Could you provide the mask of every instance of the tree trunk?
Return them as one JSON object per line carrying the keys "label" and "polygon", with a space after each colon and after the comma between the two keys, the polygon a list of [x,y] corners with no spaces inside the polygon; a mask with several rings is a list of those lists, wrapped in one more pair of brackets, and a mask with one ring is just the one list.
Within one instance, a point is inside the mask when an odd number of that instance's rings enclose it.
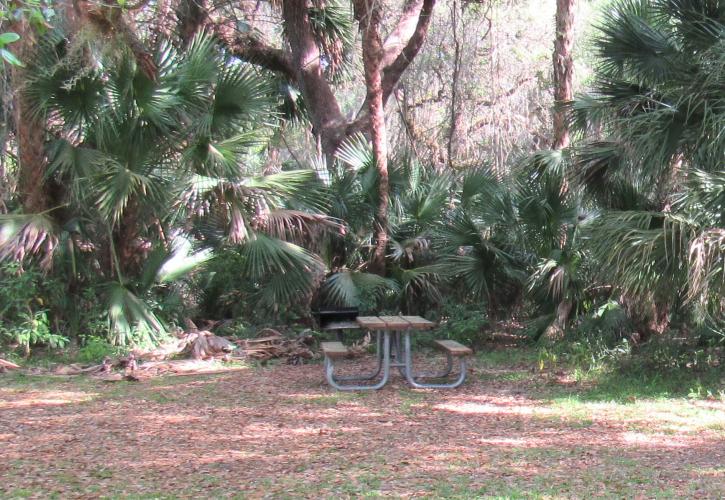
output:
{"label": "tree trunk", "polygon": [[382,81],[383,44],[380,36],[381,12],[381,6],[377,0],[357,0],[355,4],[356,16],[360,22],[361,29],[363,34],[362,40],[363,60],[368,99],[368,110],[370,118],[370,131],[376,168],[378,173],[378,206],[374,223],[375,239],[375,246],[371,260],[369,270],[377,274],[384,275],[386,266],[385,261],[388,238],[388,218],[389,186],[387,162],[387,143],[384,108]]}
{"label": "tree trunk", "polygon": [[[372,119],[369,115],[372,96],[368,93],[355,118],[351,120],[344,116],[321,62],[322,55],[311,25],[309,10],[311,5],[325,5],[320,0],[282,0],[274,3],[281,6],[284,36],[289,48],[280,48],[269,45],[253,33],[239,33],[228,19],[221,18],[214,13],[208,12],[211,28],[228,48],[231,54],[282,75],[302,92],[313,126],[312,134],[320,139],[321,148],[328,160],[332,160],[337,149],[344,139],[361,131],[371,136]],[[383,105],[393,92],[403,74],[423,46],[436,0],[405,0],[399,18],[384,43],[380,40],[379,29],[376,30],[379,49],[379,60],[378,64],[381,82]],[[360,8],[376,10],[379,21],[382,14],[382,2],[356,0],[354,5],[357,19],[367,26],[368,22],[357,15]]]}
{"label": "tree trunk", "polygon": [[558,304],[554,320],[545,331],[543,336],[546,341],[559,341],[564,337],[569,318],[573,307],[572,301],[566,299]]}
{"label": "tree trunk", "polygon": [[[14,108],[15,133],[18,149],[19,167],[18,171],[17,188],[22,204],[25,213],[37,213],[42,212],[50,208],[45,187],[45,175],[47,163],[45,152],[45,125],[39,117],[30,112],[30,101],[24,94],[25,69],[18,67],[14,67],[12,73],[12,87],[15,91],[13,104]],[[32,49],[35,39],[35,35],[28,20],[24,18],[13,24],[12,28],[20,37],[20,41],[13,46],[20,60],[27,63],[32,57]]]}
{"label": "tree trunk", "polygon": [[453,162],[456,155],[456,141],[459,118],[458,101],[458,87],[462,62],[461,45],[458,36],[458,12],[459,8],[457,0],[453,0],[451,7],[451,28],[454,44],[454,52],[453,65],[451,79],[451,98],[447,152],[447,162],[449,170],[453,168]]}
{"label": "tree trunk", "polygon": [[313,133],[321,137],[322,148],[330,160],[344,138],[347,122],[342,114],[336,98],[320,64],[321,56],[319,48],[314,37],[308,13],[308,1],[296,0],[285,0],[282,5],[282,12],[286,34],[291,48],[291,58],[297,75],[297,82],[307,103],[309,104],[314,128]]}
{"label": "tree trunk", "polygon": [[378,172],[378,206],[375,216],[374,228],[375,232],[375,247],[371,256],[369,270],[381,276],[385,274],[385,256],[388,243],[388,202],[389,198],[388,175],[388,155],[387,138],[385,128],[385,110],[383,106],[383,80],[382,76],[383,44],[380,34],[381,13],[379,3],[375,0],[356,0],[355,5],[355,17],[359,20],[362,33],[363,66],[365,70],[365,83],[367,90],[368,112],[370,116],[370,134],[373,145],[373,155],[375,159],[375,167]]}
{"label": "tree trunk", "polygon": [[573,99],[573,62],[572,53],[574,33],[573,29],[575,0],[557,0],[556,21],[556,33],[553,56],[553,72],[555,105],[553,115],[553,129],[554,134],[552,146],[553,149],[561,149],[567,147],[569,143],[569,135],[566,114],[561,105]]}

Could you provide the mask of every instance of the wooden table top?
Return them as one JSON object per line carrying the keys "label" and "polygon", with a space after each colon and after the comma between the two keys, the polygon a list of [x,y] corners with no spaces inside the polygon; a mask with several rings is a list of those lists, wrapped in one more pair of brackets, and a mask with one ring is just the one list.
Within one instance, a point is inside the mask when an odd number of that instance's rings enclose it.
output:
{"label": "wooden table top", "polygon": [[384,329],[397,330],[426,330],[434,327],[435,323],[418,316],[360,316],[355,320],[362,328],[370,330],[380,330]]}
{"label": "wooden table top", "polygon": [[386,325],[384,321],[380,318],[376,316],[358,316],[355,321],[363,328],[371,330],[385,329]]}
{"label": "wooden table top", "polygon": [[434,328],[436,326],[435,323],[425,319],[419,316],[400,316],[405,320],[411,324],[410,328],[417,330],[425,330]]}

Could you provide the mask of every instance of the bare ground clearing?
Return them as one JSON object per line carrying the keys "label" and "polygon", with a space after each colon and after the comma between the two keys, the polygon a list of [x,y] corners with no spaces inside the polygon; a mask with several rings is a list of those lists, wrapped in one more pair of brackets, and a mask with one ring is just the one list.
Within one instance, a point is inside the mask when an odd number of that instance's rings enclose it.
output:
{"label": "bare ground clearing", "polygon": [[479,359],[469,382],[458,390],[410,390],[400,376],[378,393],[337,393],[325,385],[321,365],[256,367],[222,373],[109,384],[84,378],[0,377],[0,497],[65,498],[157,498],[202,497],[275,498],[384,496],[411,497],[620,498],[686,497],[717,498],[725,497],[725,402],[680,399],[635,401],[630,403],[590,402],[552,398],[562,387],[522,365],[492,366]]}

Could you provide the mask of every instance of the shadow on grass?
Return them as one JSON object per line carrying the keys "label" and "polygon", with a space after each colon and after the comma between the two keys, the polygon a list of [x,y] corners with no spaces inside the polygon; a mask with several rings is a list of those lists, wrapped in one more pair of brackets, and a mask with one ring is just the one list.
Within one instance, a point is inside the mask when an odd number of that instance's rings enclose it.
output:
{"label": "shadow on grass", "polygon": [[650,369],[636,363],[638,359],[632,359],[628,365],[618,366],[614,365],[604,366],[597,370],[590,370],[561,362],[554,368],[541,369],[539,361],[539,351],[533,346],[511,349],[498,349],[477,353],[474,365],[479,380],[497,383],[499,387],[506,387],[510,390],[525,390],[528,396],[535,399],[546,400],[565,398],[574,398],[582,401],[630,403],[642,399],[657,399],[680,398],[725,400],[725,371],[722,367],[665,369]]}
{"label": "shadow on grass", "polygon": [[722,369],[713,368],[708,370],[697,371],[689,369],[675,369],[654,372],[641,369],[615,370],[592,375],[589,381],[572,389],[564,388],[560,390],[565,394],[573,395],[584,401],[613,401],[623,403],[635,402],[639,399],[662,399],[673,398],[712,399],[725,400],[725,374]]}

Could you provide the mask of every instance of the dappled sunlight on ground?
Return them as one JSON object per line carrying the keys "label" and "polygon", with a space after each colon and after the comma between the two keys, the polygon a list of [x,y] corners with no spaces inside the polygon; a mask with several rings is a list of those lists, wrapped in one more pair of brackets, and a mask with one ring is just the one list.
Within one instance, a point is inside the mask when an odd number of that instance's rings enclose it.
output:
{"label": "dappled sunlight on ground", "polygon": [[7,391],[0,391],[0,410],[19,408],[29,408],[64,405],[92,400],[97,394],[91,393],[72,391],[36,391],[24,393],[21,395],[10,393]]}
{"label": "dappled sunlight on ground", "polygon": [[675,437],[661,434],[648,434],[637,432],[625,432],[620,435],[620,439],[625,443],[642,447],[646,447],[669,448],[667,447],[681,448],[691,446],[691,443]]}
{"label": "dappled sunlight on ground", "polygon": [[456,413],[467,414],[499,414],[522,415],[540,415],[553,413],[548,409],[539,407],[514,405],[505,403],[499,404],[468,402],[459,401],[459,402],[439,404],[431,407],[436,410],[444,410]]}
{"label": "dappled sunlight on ground", "polygon": [[250,496],[335,497],[367,494],[401,496],[470,496],[492,494],[524,496],[534,491],[555,497],[581,497],[605,493],[627,497],[636,486],[647,496],[688,496],[694,491],[705,490],[707,498],[725,494],[725,434],[719,426],[725,417],[725,404],[682,400],[624,405],[613,403],[553,404],[529,394],[518,381],[496,382],[477,376],[458,390],[411,390],[397,375],[383,391],[360,393],[333,392],[324,382],[320,364],[297,367],[277,366],[225,374],[159,379],[138,383],[96,384],[84,391],[72,390],[73,381],[37,389],[31,384],[0,392],[0,494],[26,491],[39,498],[53,492],[63,498],[99,496],[111,490],[116,497],[153,496]]}

